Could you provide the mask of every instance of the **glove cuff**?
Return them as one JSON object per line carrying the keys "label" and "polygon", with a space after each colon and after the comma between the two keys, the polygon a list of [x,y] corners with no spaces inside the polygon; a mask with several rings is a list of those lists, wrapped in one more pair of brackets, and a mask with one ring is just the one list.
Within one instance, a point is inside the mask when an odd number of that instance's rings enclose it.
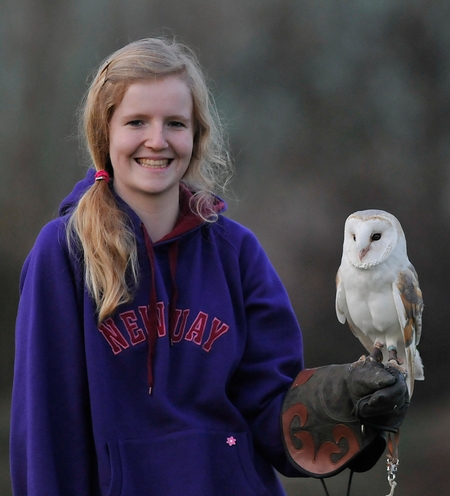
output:
{"label": "glove cuff", "polygon": [[304,370],[298,374],[284,400],[281,417],[284,445],[289,458],[294,467],[309,476],[321,478],[334,476],[346,468],[359,472],[367,471],[373,467],[386,448],[386,440],[381,432],[363,425],[353,414],[353,404],[349,396],[344,377],[348,372],[348,365],[331,365],[324,367]]}

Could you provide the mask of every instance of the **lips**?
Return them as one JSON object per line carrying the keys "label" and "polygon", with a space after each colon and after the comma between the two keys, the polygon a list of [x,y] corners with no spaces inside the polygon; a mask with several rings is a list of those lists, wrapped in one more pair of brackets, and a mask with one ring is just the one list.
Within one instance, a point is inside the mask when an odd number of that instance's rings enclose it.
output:
{"label": "lips", "polygon": [[146,168],[165,168],[169,166],[172,161],[172,159],[156,159],[140,158],[136,159],[136,160],[138,164]]}

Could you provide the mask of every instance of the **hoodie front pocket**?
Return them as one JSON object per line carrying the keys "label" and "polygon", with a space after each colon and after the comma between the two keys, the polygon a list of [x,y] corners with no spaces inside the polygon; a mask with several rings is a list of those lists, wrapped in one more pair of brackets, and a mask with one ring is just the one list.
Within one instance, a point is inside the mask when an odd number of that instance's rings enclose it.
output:
{"label": "hoodie front pocket", "polygon": [[109,442],[106,447],[109,457],[110,466],[108,467],[109,469],[110,478],[109,489],[107,493],[108,496],[120,496],[121,492],[122,484],[122,467],[120,461],[120,451],[119,446],[117,442]]}
{"label": "hoodie front pocket", "polygon": [[198,429],[167,434],[155,440],[122,440],[117,442],[118,450],[110,450],[113,465],[111,470],[112,476],[121,480],[112,480],[110,496],[139,496],[143,495],[160,496],[227,496],[231,495],[248,496],[268,496],[269,494],[256,471],[249,443],[246,434],[199,430]]}

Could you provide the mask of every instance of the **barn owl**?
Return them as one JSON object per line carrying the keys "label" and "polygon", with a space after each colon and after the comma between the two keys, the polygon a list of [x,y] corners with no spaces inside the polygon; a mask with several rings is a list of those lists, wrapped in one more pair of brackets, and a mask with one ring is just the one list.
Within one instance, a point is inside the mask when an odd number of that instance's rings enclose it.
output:
{"label": "barn owl", "polygon": [[388,362],[401,369],[405,373],[410,397],[413,391],[414,380],[424,380],[423,367],[417,346],[421,337],[423,301],[416,271],[408,259],[405,236],[399,221],[390,213],[379,210],[366,210],[353,213],[345,222],[342,260],[336,278],[336,311],[338,319],[343,325],[347,319],[350,328],[373,358]]}

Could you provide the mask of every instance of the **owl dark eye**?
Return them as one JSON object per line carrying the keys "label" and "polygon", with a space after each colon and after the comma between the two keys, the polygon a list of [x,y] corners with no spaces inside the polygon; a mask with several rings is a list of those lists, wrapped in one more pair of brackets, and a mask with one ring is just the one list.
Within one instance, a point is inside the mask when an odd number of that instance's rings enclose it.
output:
{"label": "owl dark eye", "polygon": [[354,234],[352,234],[352,237],[355,242],[356,240],[356,235]]}
{"label": "owl dark eye", "polygon": [[372,241],[376,241],[381,239],[382,236],[381,233],[373,233],[371,237]]}

